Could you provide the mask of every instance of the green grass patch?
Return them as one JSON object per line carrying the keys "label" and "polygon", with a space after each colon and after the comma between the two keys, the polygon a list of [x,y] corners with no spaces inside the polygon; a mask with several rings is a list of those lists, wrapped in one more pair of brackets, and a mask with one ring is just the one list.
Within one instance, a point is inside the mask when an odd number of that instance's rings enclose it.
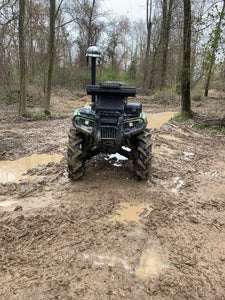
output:
{"label": "green grass patch", "polygon": [[217,134],[219,133],[225,135],[225,127],[216,126],[216,125],[211,126],[207,126],[204,124],[193,124],[193,126],[192,127],[196,129],[203,130],[205,130],[213,134]]}
{"label": "green grass patch", "polygon": [[0,94],[0,101],[3,101],[5,99],[5,95],[1,93]]}
{"label": "green grass patch", "polygon": [[198,127],[200,129],[205,129],[206,128],[205,124],[199,124]]}
{"label": "green grass patch", "polygon": [[46,116],[43,112],[39,112],[33,113],[35,112],[28,111],[27,114],[28,117],[36,119],[42,119],[46,118]]}
{"label": "green grass patch", "polygon": [[[194,118],[192,119],[183,118],[181,113],[177,113],[171,120],[173,120],[180,123],[186,123],[187,126],[196,130],[205,130],[210,133],[213,134],[221,134],[225,135],[225,127],[217,126],[216,125],[208,126],[207,125],[203,123],[199,124],[197,124],[194,122]],[[192,113],[193,117],[195,113],[193,111]]]}
{"label": "green grass patch", "polygon": [[29,108],[33,108],[38,105],[40,104],[39,99],[40,98],[35,98],[32,96],[30,96],[27,100],[27,107]]}
{"label": "green grass patch", "polygon": [[29,108],[34,108],[35,106],[36,105],[32,103],[28,103],[27,106]]}
{"label": "green grass patch", "polygon": [[173,120],[177,122],[182,123],[186,122],[188,119],[187,118],[183,118],[181,113],[177,113],[173,118],[170,119]]}

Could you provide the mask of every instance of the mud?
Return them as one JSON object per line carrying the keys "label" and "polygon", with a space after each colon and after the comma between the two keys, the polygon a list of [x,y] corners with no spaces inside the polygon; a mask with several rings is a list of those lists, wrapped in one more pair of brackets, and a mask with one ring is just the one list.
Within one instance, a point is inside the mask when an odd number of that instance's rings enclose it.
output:
{"label": "mud", "polygon": [[44,154],[33,154],[30,156],[21,158],[17,160],[11,161],[0,161],[0,168],[1,172],[0,177],[0,182],[4,183],[9,182],[16,182],[21,179],[23,179],[26,177],[22,177],[23,174],[27,172],[27,171],[36,167],[39,165],[47,164],[51,162],[55,163],[60,161],[61,160],[63,156],[59,154],[54,154],[50,155]]}
{"label": "mud", "polygon": [[141,216],[141,214],[143,214],[145,210],[149,213],[152,209],[143,204],[130,205],[130,203],[125,202],[121,202],[123,203],[120,203],[120,209],[118,209],[114,212],[117,214],[113,217],[109,219],[112,222],[119,222],[127,224],[125,223],[129,222],[137,222],[140,220]]}
{"label": "mud", "polygon": [[[77,182],[70,182],[67,177],[66,166],[67,136],[71,121],[71,116],[47,120],[27,122],[11,122],[2,115],[0,126],[1,146],[1,164],[37,154],[59,155],[59,160],[26,167],[20,179],[0,184],[0,299],[124,299],[224,299],[225,281],[225,173],[225,159],[224,136],[206,131],[197,131],[190,126],[169,121],[152,129],[153,152],[151,178],[146,182],[135,181],[132,176],[132,163],[118,156],[112,157],[100,155],[87,162],[85,178]],[[148,114],[179,111],[178,107],[165,107],[152,103],[143,107]],[[75,101],[55,96],[54,101],[71,108]],[[208,107],[203,103],[201,107],[195,107],[199,112]]]}
{"label": "mud", "polygon": [[139,266],[136,270],[136,276],[137,276],[142,279],[152,278],[156,276],[158,276],[162,273],[164,273],[169,269],[173,269],[173,268],[169,263],[169,259],[168,254],[161,246],[153,244],[147,249],[145,249],[140,258],[140,261]]}
{"label": "mud", "polygon": [[148,120],[148,124],[147,128],[152,129],[159,129],[164,123],[168,121],[172,118],[178,113],[176,112],[160,112],[162,113],[146,114]]}

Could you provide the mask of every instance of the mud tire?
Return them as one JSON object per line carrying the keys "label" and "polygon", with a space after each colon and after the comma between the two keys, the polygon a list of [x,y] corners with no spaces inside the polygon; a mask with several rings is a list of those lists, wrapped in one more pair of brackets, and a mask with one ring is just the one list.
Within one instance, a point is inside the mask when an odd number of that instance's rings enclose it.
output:
{"label": "mud tire", "polygon": [[152,152],[151,137],[149,130],[145,129],[145,131],[137,135],[136,139],[133,163],[133,170],[135,179],[140,180],[147,180],[149,177],[151,165]]}
{"label": "mud tire", "polygon": [[68,169],[67,167],[68,173],[68,177],[74,181],[75,181],[81,178],[84,174],[84,161],[82,153],[83,138],[82,134],[73,127],[72,127],[69,132],[68,139],[68,150],[67,155]]}

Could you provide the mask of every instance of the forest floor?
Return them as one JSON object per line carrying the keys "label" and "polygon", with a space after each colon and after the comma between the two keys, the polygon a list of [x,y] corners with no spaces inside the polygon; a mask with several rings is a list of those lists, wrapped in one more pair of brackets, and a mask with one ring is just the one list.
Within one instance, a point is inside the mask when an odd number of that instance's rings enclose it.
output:
{"label": "forest floor", "polygon": [[[67,137],[74,109],[83,106],[88,101],[87,97],[78,99],[68,92],[63,91],[53,96],[53,118],[18,122],[13,116],[16,112],[16,105],[2,105],[0,112],[0,167],[1,171],[0,198],[0,299],[15,300],[26,299],[89,299],[133,299],[225,299],[225,136],[214,128],[202,129],[197,128],[192,121],[184,123],[168,120],[168,112],[177,112],[181,109],[176,101],[165,104],[150,97],[138,97],[146,113],[150,113],[149,120],[163,118],[165,122],[161,127],[152,130],[153,151],[152,168],[149,180],[144,182],[135,181],[132,176],[132,162],[100,154],[86,163],[86,173],[82,181],[72,182],[68,179],[66,167]],[[192,109],[200,114],[214,116],[224,116],[225,108],[225,100],[214,91],[210,96],[193,103]],[[36,165],[29,165],[25,160],[38,153]],[[22,164],[26,169],[21,171],[17,164],[21,158],[25,159]],[[51,155],[46,166],[43,154]],[[40,109],[35,107],[33,111]]]}

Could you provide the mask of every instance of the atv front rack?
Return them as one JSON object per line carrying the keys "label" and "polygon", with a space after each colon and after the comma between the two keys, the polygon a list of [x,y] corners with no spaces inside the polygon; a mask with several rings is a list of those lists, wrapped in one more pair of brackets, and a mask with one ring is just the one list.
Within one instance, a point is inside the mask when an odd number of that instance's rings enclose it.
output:
{"label": "atv front rack", "polygon": [[103,95],[109,95],[109,94],[114,96],[129,97],[135,97],[136,93],[136,88],[134,87],[129,87],[116,84],[114,85],[107,85],[109,84],[104,85],[100,84],[102,85],[87,85],[87,94],[90,95],[97,95],[97,96],[105,94]]}

